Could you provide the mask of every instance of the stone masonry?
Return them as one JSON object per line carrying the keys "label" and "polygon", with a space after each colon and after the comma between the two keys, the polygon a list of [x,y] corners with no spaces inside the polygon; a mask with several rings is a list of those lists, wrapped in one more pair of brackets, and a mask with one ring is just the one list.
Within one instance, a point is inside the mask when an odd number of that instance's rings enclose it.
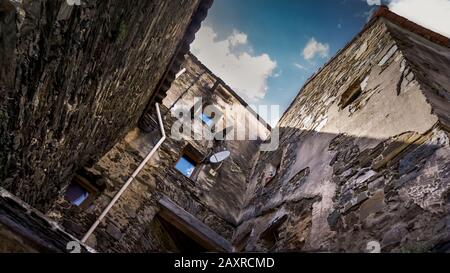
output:
{"label": "stone masonry", "polygon": [[[380,243],[382,252],[404,252],[449,251],[450,233],[450,145],[449,125],[450,93],[450,43],[448,39],[418,26],[382,8],[360,34],[308,81],[279,122],[281,147],[279,151],[261,153],[247,192],[246,207],[241,213],[240,224],[233,241],[247,251],[279,251],[366,252],[370,242]],[[267,169],[276,168],[276,176],[268,178]]]}
{"label": "stone masonry", "polygon": [[[66,5],[64,1],[0,1],[0,93],[0,184],[22,199],[0,189],[0,251],[63,251],[65,242],[83,236],[161,137],[155,105],[159,101],[165,131],[168,137],[82,247],[84,251],[115,252],[156,252],[215,251],[214,243],[222,244],[222,251],[251,252],[369,252],[378,244],[383,252],[450,252],[450,40],[405,19],[381,7],[358,35],[323,67],[308,80],[274,129],[270,128],[237,94],[193,55],[179,50],[187,28],[194,32],[199,28],[198,9],[207,1],[136,1],[134,5],[114,0],[89,2],[79,7]],[[207,133],[207,122],[194,122],[192,135],[184,131],[179,140],[172,134],[183,110],[187,121],[193,121],[200,114],[196,108],[214,105],[215,132]],[[75,182],[89,189],[89,197],[80,206],[68,200],[67,191]],[[193,174],[185,175],[175,167],[184,155],[192,156]],[[276,151],[265,151],[260,148],[278,135],[280,145]],[[229,150],[230,156],[220,163],[210,162],[211,154]],[[247,133],[247,140],[221,140],[216,137],[219,132],[235,136]],[[23,201],[43,210],[45,215],[37,212]]]}
{"label": "stone masonry", "polygon": [[89,162],[95,162],[115,145],[136,123],[156,90],[172,59],[194,14],[202,1],[198,0],[152,1],[127,1],[117,0],[81,1],[81,5],[69,6],[65,0],[37,0],[9,1],[0,1],[0,63],[0,185],[30,204],[45,211],[61,193],[79,167]]}
{"label": "stone masonry", "polygon": [[[180,251],[159,221],[157,216],[160,210],[158,200],[164,195],[226,239],[231,241],[243,202],[243,194],[247,186],[247,180],[260,144],[270,134],[270,127],[253,112],[246,108],[246,104],[226,85],[193,56],[189,54],[181,67],[187,70],[173,82],[161,107],[166,133],[170,136],[173,123],[177,120],[175,114],[178,108],[191,109],[195,103],[194,97],[201,97],[206,105],[215,105],[222,114],[232,113],[236,120],[226,122],[225,117],[220,118],[217,124],[217,132],[234,124],[231,134],[237,134],[239,130],[257,129],[253,140],[195,140],[192,136],[179,140],[169,137],[164,143],[113,208],[88,241],[90,246],[101,252],[145,252]],[[140,123],[140,127],[135,128],[97,163],[86,171],[91,183],[100,180],[105,186],[103,191],[99,192],[91,206],[85,209],[72,205],[62,196],[48,215],[80,239],[108,204],[116,193],[160,138],[159,126],[154,111],[145,114]],[[201,163],[198,167],[198,175],[194,178],[188,178],[174,168],[183,151],[188,145],[200,153]],[[223,150],[230,150],[231,156],[221,164],[208,163],[208,158],[214,153]],[[193,129],[195,134],[200,134],[205,125],[200,123]]]}

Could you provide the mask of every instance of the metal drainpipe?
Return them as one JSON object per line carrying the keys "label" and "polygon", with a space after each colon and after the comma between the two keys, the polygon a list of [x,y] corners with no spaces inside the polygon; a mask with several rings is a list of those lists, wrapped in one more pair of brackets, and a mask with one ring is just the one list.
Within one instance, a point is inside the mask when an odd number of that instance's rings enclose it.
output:
{"label": "metal drainpipe", "polygon": [[80,242],[85,243],[87,240],[110,210],[130,184],[143,168],[166,139],[166,136],[164,128],[158,103],[155,104],[162,137],[149,153],[127,181],[122,187],[118,193],[117,193],[109,204],[84,236]]}

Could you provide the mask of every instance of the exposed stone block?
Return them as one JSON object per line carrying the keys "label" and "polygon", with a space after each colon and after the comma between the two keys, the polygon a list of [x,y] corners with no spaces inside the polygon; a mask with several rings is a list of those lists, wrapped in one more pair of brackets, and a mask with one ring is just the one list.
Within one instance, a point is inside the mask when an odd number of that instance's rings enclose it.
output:
{"label": "exposed stone block", "polygon": [[108,224],[106,229],[107,233],[113,237],[116,240],[120,241],[122,239],[123,235],[119,228],[112,224]]}
{"label": "exposed stone block", "polygon": [[370,215],[376,213],[380,211],[385,207],[384,196],[384,191],[380,190],[382,191],[378,191],[361,205],[359,211],[361,220],[363,220],[369,216]]}

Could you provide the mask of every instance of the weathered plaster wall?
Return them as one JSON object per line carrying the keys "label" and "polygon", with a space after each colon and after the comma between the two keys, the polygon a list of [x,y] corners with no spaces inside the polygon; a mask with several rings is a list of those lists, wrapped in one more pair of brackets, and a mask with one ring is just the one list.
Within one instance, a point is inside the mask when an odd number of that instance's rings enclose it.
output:
{"label": "weathered plaster wall", "polygon": [[[410,48],[409,53],[399,50],[404,48],[401,35],[392,36],[392,24],[380,18],[367,29],[320,71],[306,84],[279,123],[281,148],[277,151],[261,153],[247,192],[247,205],[241,216],[241,224],[234,237],[234,243],[246,251],[278,251],[283,250],[357,252],[365,251],[369,241],[379,241],[383,251],[412,251],[441,250],[450,239],[449,205],[450,175],[450,159],[449,134],[438,121],[437,109],[429,101],[415,71],[425,74],[428,69],[438,69],[427,82],[439,84],[444,90],[448,89],[448,79],[447,66],[449,49],[420,40],[430,48],[422,55],[421,47]],[[408,59],[416,57],[418,61],[427,57],[430,66],[423,71],[419,65],[413,70]],[[437,102],[448,115],[450,102],[442,96]],[[268,178],[267,171],[280,164],[275,178]],[[360,87],[360,95],[348,96],[350,104],[345,107],[346,96]],[[441,52],[432,53],[433,48]]]}
{"label": "weathered plaster wall", "polygon": [[[158,202],[162,195],[166,196],[226,239],[231,240],[242,203],[243,193],[247,185],[246,179],[250,173],[253,157],[257,152],[260,141],[227,141],[221,145],[214,141],[188,139],[177,140],[171,137],[171,127],[176,120],[170,108],[186,107],[189,109],[194,105],[193,96],[201,96],[206,101],[217,106],[223,112],[227,109],[234,112],[245,113],[246,109],[237,98],[227,88],[216,85],[218,79],[192,56],[187,54],[187,60],[182,66],[187,71],[174,81],[166,99],[161,107],[167,139],[113,208],[88,241],[89,245],[102,252],[157,252],[178,251],[172,240],[156,217],[160,209]],[[58,221],[71,233],[81,238],[124,183],[160,138],[156,114],[152,111],[144,115],[141,125],[143,129],[135,128],[119,143],[88,171],[95,176],[100,177],[106,187],[89,208],[83,209],[73,206],[61,197],[48,215]],[[192,145],[207,159],[214,152],[226,148],[232,153],[221,167],[202,162],[198,177],[194,179],[187,178],[173,167],[181,155],[183,148],[188,144]],[[265,138],[270,131],[251,114],[249,114],[250,124],[261,129],[260,138]],[[196,134],[200,133],[203,124],[194,128]],[[217,174],[210,174],[210,169],[215,167]],[[179,100],[179,93],[184,95]]]}
{"label": "weathered plaster wall", "polygon": [[15,2],[16,7],[12,7],[10,1],[2,1],[0,13],[1,35],[0,126],[1,130],[0,151],[0,184],[33,206],[46,210],[70,180],[75,170],[87,162],[95,162],[131,129],[136,123],[164,73],[198,6],[199,0],[181,1],[124,1],[120,0],[96,1],[82,1],[81,6],[68,6],[65,0],[49,0],[29,1]]}
{"label": "weathered plaster wall", "polygon": [[420,82],[421,88],[428,101],[432,106],[434,114],[438,117],[441,124],[447,128],[450,128],[450,112],[448,109],[450,97],[450,77],[448,76],[450,71],[450,53],[447,47],[434,43],[423,37],[402,28],[392,23],[388,23],[391,35],[394,36],[410,67],[414,74]]}

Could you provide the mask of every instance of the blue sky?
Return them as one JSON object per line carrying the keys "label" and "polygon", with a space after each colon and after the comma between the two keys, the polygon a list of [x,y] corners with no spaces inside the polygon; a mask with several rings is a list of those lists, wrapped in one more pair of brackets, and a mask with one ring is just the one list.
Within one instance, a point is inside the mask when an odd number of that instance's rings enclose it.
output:
{"label": "blue sky", "polygon": [[[207,18],[192,45],[192,51],[201,61],[226,82],[249,103],[257,105],[280,105],[281,114],[296,95],[307,79],[360,31],[372,12],[378,8],[379,0],[226,0],[215,0]],[[446,34],[450,24],[447,18],[450,13],[450,0],[385,0],[392,10],[428,27]],[[269,118],[268,122],[275,123]]]}

